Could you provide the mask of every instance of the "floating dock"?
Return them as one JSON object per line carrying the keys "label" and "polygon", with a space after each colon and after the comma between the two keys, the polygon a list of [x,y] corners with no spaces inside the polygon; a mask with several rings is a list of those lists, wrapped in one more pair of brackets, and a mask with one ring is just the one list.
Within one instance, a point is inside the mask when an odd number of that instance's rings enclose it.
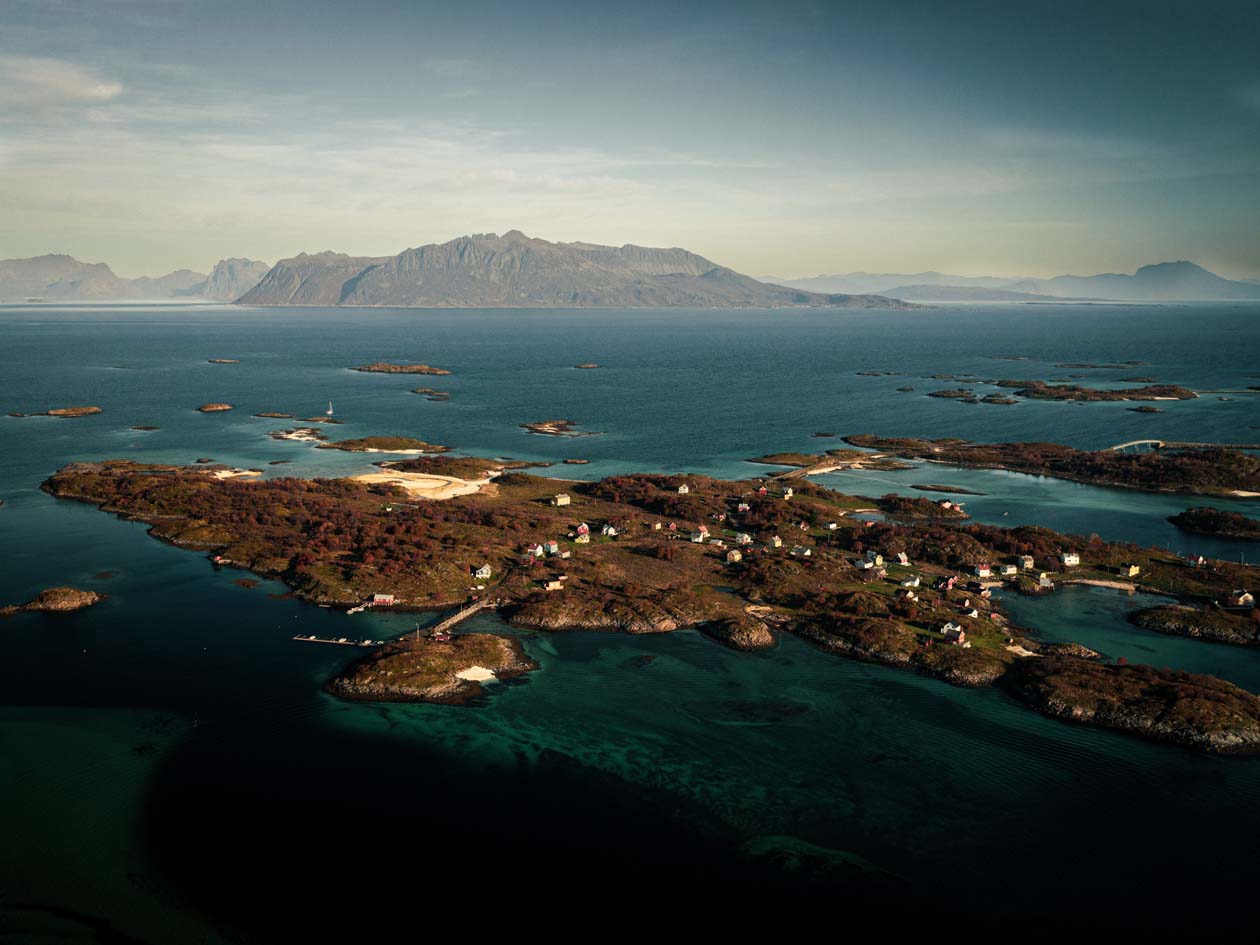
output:
{"label": "floating dock", "polygon": [[316,636],[299,634],[292,637],[294,641],[361,647],[373,647],[383,645],[385,641],[374,640],[341,638],[320,638]]}

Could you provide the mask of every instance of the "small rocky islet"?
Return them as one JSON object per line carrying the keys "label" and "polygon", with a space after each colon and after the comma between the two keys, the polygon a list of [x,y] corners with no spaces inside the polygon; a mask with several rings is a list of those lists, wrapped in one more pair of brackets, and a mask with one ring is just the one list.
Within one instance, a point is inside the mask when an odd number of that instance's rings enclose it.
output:
{"label": "small rocky islet", "polygon": [[94,591],[84,590],[68,586],[47,588],[25,603],[0,607],[0,617],[8,617],[24,612],[69,613],[90,607],[106,599],[106,596]]}
{"label": "small rocky islet", "polygon": [[424,363],[404,364],[380,361],[351,368],[351,370],[366,373],[401,374],[443,376],[452,374],[450,370],[432,366]]}

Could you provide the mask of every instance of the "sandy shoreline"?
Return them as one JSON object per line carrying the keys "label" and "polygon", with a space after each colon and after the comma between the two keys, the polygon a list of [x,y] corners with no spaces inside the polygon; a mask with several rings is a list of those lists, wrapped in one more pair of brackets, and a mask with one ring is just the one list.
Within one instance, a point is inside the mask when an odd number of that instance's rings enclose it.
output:
{"label": "sandy shoreline", "polygon": [[476,480],[468,480],[447,476],[404,472],[386,471],[347,477],[353,481],[369,484],[389,484],[399,486],[415,497],[438,500],[477,493],[483,488],[491,483],[492,477]]}

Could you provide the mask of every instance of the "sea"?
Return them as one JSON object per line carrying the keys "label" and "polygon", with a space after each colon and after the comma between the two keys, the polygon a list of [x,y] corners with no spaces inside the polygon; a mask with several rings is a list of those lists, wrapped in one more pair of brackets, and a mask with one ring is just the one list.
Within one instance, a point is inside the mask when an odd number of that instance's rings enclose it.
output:
{"label": "sea", "polygon": [[[370,470],[371,459],[268,436],[297,422],[254,417],[264,411],[336,416],[330,436],[413,435],[473,455],[553,463],[535,474],[580,480],[643,471],[745,478],[768,472],[748,459],[776,451],[821,452],[853,433],[1061,443],[1091,450],[1141,438],[1247,444],[1260,439],[1260,304],[1132,305],[954,305],[922,310],[454,310],[262,308],[201,304],[0,305],[0,414],[99,404],[102,414],[75,419],[0,416],[0,605],[63,583],[108,594],[105,603],[72,615],[23,614],[0,622],[0,937],[20,941],[180,942],[379,941],[400,924],[419,937],[453,920],[468,934],[649,926],[683,917],[710,929],[815,910],[853,931],[863,919],[1007,934],[1107,931],[1249,938],[1259,922],[1254,903],[1260,760],[1213,757],[1040,716],[994,689],[966,690],[900,670],[839,659],[785,635],[770,652],[737,654],[691,631],[648,636],[518,633],[541,670],[499,685],[474,707],[345,704],[321,689],[359,651],[293,641],[295,633],[390,639],[437,615],[347,614],[290,599],[280,584],[213,567],[206,557],[149,538],[144,525],[43,494],[39,483],[67,462],[115,458],[175,464],[204,459],[281,476],[337,476]],[[921,464],[907,471],[834,473],[816,480],[845,493],[931,495],[912,486],[941,483],[981,494],[961,497],[978,522],[1048,527],[1235,560],[1260,560],[1260,545],[1185,535],[1166,521],[1187,506],[1212,505],[1260,517],[1260,503],[1108,489],[1018,474]],[[1077,640],[1113,658],[1215,674],[1260,693],[1260,650],[1166,637],[1131,626],[1125,616],[1156,598],[1077,586],[1045,598],[1006,598],[1015,618],[1049,640]],[[1133,376],[1191,387],[1203,395],[1138,414],[1129,403],[965,404],[926,393],[1010,377],[1124,387]],[[376,361],[422,361],[453,371],[438,377],[358,373],[350,367]],[[534,436],[521,424],[563,417],[590,437]],[[485,614],[468,628],[518,634]],[[445,402],[410,392],[417,386],[450,392]],[[232,412],[200,414],[205,402],[230,402]]]}

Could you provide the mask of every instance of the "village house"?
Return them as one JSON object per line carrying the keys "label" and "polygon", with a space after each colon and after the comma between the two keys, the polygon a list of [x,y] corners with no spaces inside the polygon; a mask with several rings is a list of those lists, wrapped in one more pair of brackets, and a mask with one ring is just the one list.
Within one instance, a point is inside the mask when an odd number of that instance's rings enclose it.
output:
{"label": "village house", "polygon": [[951,576],[947,578],[943,577],[939,579],[935,586],[937,590],[949,591],[953,589],[957,581],[957,576]]}
{"label": "village house", "polygon": [[561,551],[560,551],[558,556],[563,560],[566,559],[570,559],[572,555],[572,552],[566,549]]}
{"label": "village house", "polygon": [[662,530],[662,523],[659,521],[654,521],[651,525],[651,530]]}
{"label": "village house", "polygon": [[917,588],[921,586],[921,578],[916,575],[901,582],[901,587],[913,588]]}
{"label": "village house", "polygon": [[677,487],[677,494],[682,495],[686,495],[690,493],[690,489],[688,485],[684,483]]}
{"label": "village house", "polygon": [[752,544],[753,540],[751,535],[747,533],[741,532],[736,536],[736,543],[740,545],[748,545]]}
{"label": "village house", "polygon": [[395,595],[391,593],[373,593],[371,603],[374,606],[393,606],[396,602]]}
{"label": "village house", "polygon": [[1201,555],[1193,555],[1186,558],[1186,564],[1192,567],[1203,567],[1206,563],[1207,559]]}
{"label": "village house", "polygon": [[601,534],[607,537],[616,537],[618,534],[618,530],[612,525],[607,523],[602,526]]}
{"label": "village house", "polygon": [[875,568],[876,566],[872,561],[864,560],[859,560],[854,563],[856,568],[861,571],[866,571]]}
{"label": "village house", "polygon": [[878,566],[882,566],[884,563],[884,558],[881,554],[872,550],[868,550],[865,555],[866,560]]}
{"label": "village house", "polygon": [[737,506],[737,511],[741,513],[745,513],[750,511],[750,505],[745,502],[740,502]]}
{"label": "village house", "polygon": [[487,563],[477,568],[473,571],[473,577],[482,580],[489,579],[492,575],[492,567]]}
{"label": "village house", "polygon": [[571,499],[569,495],[565,493],[560,493],[553,496],[549,503],[553,506],[569,506],[571,503]]}
{"label": "village house", "polygon": [[999,572],[1002,577],[1015,577],[1018,573],[1017,565],[1008,563],[1000,566]]}
{"label": "village house", "polygon": [[1079,566],[1080,562],[1080,558],[1077,553],[1069,552],[1062,552],[1060,557],[1063,567],[1072,567]]}
{"label": "village house", "polygon": [[976,565],[974,568],[975,575],[980,578],[986,578],[991,576],[991,567],[988,563]]}
{"label": "village house", "polygon": [[728,550],[724,559],[729,563],[736,563],[742,561],[743,555],[738,549],[731,548],[733,549]]}
{"label": "village house", "polygon": [[576,532],[577,536],[590,535],[590,527],[587,523],[583,522],[576,527]]}
{"label": "village house", "polygon": [[579,532],[574,539],[575,544],[589,544],[590,540],[589,532]]}
{"label": "village house", "polygon": [[1233,593],[1223,601],[1223,607],[1236,609],[1243,608],[1249,608],[1255,605],[1255,599],[1253,594],[1245,589],[1233,590]]}
{"label": "village house", "polygon": [[917,596],[912,589],[906,588],[898,591],[897,594],[898,598],[909,601],[913,601],[917,599]]}
{"label": "village house", "polygon": [[692,543],[703,544],[707,539],[707,532],[698,531],[691,533],[690,540]]}
{"label": "village house", "polygon": [[1021,569],[1026,570],[1032,570],[1035,566],[1035,561],[1033,555],[1021,555],[1018,560],[1018,563]]}
{"label": "village house", "polygon": [[904,552],[898,552],[896,556],[898,563],[903,566],[909,566],[910,562],[908,555]]}
{"label": "village house", "polygon": [[757,495],[764,496],[768,495],[768,489],[763,485],[757,491]]}
{"label": "village house", "polygon": [[1119,568],[1119,573],[1124,576],[1131,577],[1135,577],[1139,576],[1141,569],[1139,565],[1135,563],[1126,563]]}
{"label": "village house", "polygon": [[838,523],[833,521],[834,522],[828,522],[825,527],[829,531],[834,531],[838,529]]}
{"label": "village house", "polygon": [[547,580],[543,583],[544,590],[549,591],[555,591],[563,589],[564,585],[563,580],[555,579]]}
{"label": "village house", "polygon": [[554,540],[550,540],[544,544],[544,551],[549,556],[558,555],[560,550],[558,542]]}
{"label": "village house", "polygon": [[980,615],[978,609],[973,608],[969,610],[964,612],[964,615],[970,618],[978,618]]}
{"label": "village house", "polygon": [[526,546],[524,554],[527,556],[538,558],[543,557],[545,553],[543,546],[539,544],[530,544]]}
{"label": "village house", "polygon": [[811,549],[805,546],[798,545],[794,545],[789,553],[794,556],[804,557],[808,557],[812,555]]}
{"label": "village house", "polygon": [[1040,572],[1038,578],[1038,588],[1053,588],[1054,585],[1048,573],[1044,572]]}
{"label": "village house", "polygon": [[783,492],[783,498],[786,500],[793,498],[794,493],[793,489],[790,487],[786,487]]}
{"label": "village house", "polygon": [[963,646],[966,645],[966,634],[964,629],[958,624],[951,622],[947,622],[940,631],[947,643]]}
{"label": "village house", "polygon": [[780,536],[774,534],[767,542],[767,548],[772,549],[782,548],[783,542]]}

